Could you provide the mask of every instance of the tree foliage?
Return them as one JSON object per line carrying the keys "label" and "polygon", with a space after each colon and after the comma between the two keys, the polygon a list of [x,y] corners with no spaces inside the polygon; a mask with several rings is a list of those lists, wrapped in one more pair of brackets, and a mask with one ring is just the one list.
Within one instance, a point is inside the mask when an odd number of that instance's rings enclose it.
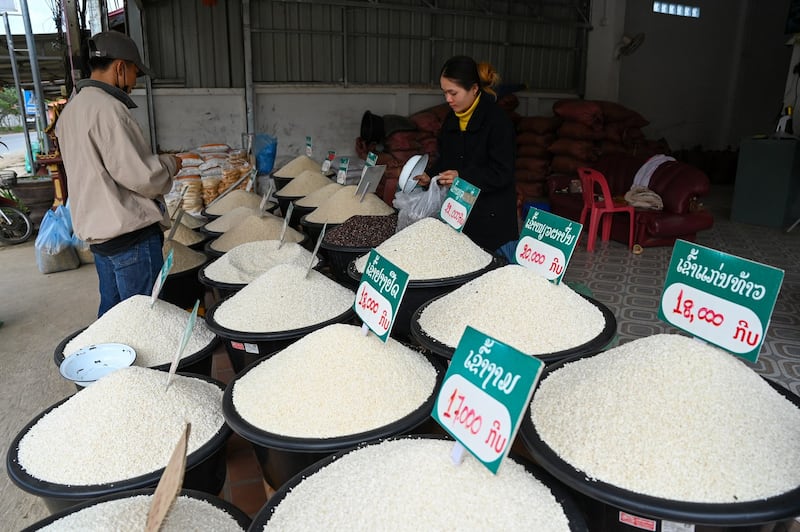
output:
{"label": "tree foliage", "polygon": [[17,96],[17,92],[15,87],[5,86],[0,91],[0,126],[9,127],[14,125],[18,125],[18,121],[12,121],[10,117],[20,116],[20,113]]}

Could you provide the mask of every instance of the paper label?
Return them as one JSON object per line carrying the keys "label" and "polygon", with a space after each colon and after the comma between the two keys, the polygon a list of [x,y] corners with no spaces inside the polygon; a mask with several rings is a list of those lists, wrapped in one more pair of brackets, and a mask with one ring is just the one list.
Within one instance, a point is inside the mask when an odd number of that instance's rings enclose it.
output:
{"label": "paper label", "polygon": [[161,529],[162,524],[179,493],[182,487],[185,471],[188,439],[191,431],[191,424],[187,423],[165,468],[154,492],[146,519],[145,532],[156,532]]}
{"label": "paper label", "polygon": [[377,163],[378,155],[373,152],[369,152],[366,159],[365,164],[365,166],[375,166]]}
{"label": "paper label", "polygon": [[372,331],[385,343],[389,338],[391,329],[396,319],[396,315],[409,281],[408,274],[383,257],[373,248],[370,253],[356,293],[354,305],[355,312]]}
{"label": "paper label", "polygon": [[258,344],[246,343],[245,342],[242,346],[244,351],[251,354],[258,354],[259,352]]}
{"label": "paper label", "polygon": [[369,193],[374,193],[377,189],[379,183],[385,171],[386,167],[385,165],[380,165],[378,166],[365,166],[362,171],[362,175],[355,192],[355,195],[359,197],[359,201],[363,201],[363,198]]}
{"label": "paper label", "polygon": [[171,363],[168,374],[167,383],[167,387],[169,386],[176,371],[181,357],[192,334],[193,329],[195,325],[197,315],[200,301],[197,299],[195,304],[187,322],[181,341]]}
{"label": "paper label", "polygon": [[558,285],[565,274],[566,267],[576,246],[582,228],[581,224],[535,208],[530,208],[515,251],[515,262],[532,270]]}
{"label": "paper label", "polygon": [[305,151],[306,156],[310,158],[313,157],[312,141],[312,137],[310,136],[306,136],[306,140]]}
{"label": "paper label", "polygon": [[632,526],[636,528],[653,532],[657,531],[657,521],[650,519],[637,516],[620,511],[618,521],[621,523]]}
{"label": "paper label", "polygon": [[159,275],[154,284],[151,294],[150,307],[152,308],[168,276],[173,264],[173,250],[171,249],[164,261]]}
{"label": "paper label", "polygon": [[282,228],[279,239],[278,250],[284,242],[285,234],[294,209],[294,203],[290,202],[287,208],[287,211],[284,216],[284,220]]}
{"label": "paper label", "polygon": [[439,217],[449,225],[458,231],[461,232],[474,205],[480,193],[480,189],[457,176],[451,186],[440,210]]}
{"label": "paper label", "polygon": [[327,227],[327,221],[323,226],[311,255],[311,257],[306,273],[306,278],[312,269],[314,264],[314,260],[315,260],[321,244],[324,238]]}
{"label": "paper label", "polygon": [[334,160],[335,156],[335,151],[328,151],[328,155],[327,157],[323,162],[321,167],[321,171],[322,173],[326,173],[331,169],[332,161]]}
{"label": "paper label", "polygon": [[337,183],[344,185],[346,182],[347,175],[347,171],[349,164],[349,157],[341,157],[337,175]]}
{"label": "paper label", "polygon": [[497,473],[503,460],[507,455],[517,433],[533,392],[534,387],[544,367],[544,363],[482,333],[468,325],[453,356],[438,395],[432,414],[433,418],[477,459],[493,473]]}
{"label": "paper label", "polygon": [[678,240],[675,244],[666,278],[658,314],[659,318],[674,326],[751,362],[756,363],[780,289],[784,274],[783,270],[717,251],[694,243]]}
{"label": "paper label", "polygon": [[269,198],[273,189],[273,185],[271,181],[268,185],[267,189],[262,197],[259,207],[259,213],[262,218],[267,214],[267,207],[269,203]]}

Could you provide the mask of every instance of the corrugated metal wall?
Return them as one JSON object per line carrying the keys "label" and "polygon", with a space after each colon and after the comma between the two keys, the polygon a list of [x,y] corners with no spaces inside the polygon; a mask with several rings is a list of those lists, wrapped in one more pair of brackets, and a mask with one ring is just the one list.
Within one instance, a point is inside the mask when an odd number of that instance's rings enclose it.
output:
{"label": "corrugated metal wall", "polygon": [[[251,25],[254,83],[310,83],[374,85],[438,86],[438,70],[446,59],[459,53],[492,62],[507,83],[525,83],[533,90],[582,92],[586,42],[588,0],[497,1],[421,0],[314,0],[251,0]],[[244,83],[242,52],[241,1],[220,1],[208,7],[199,0],[164,0],[146,4],[145,20],[151,64],[160,77],[156,84],[192,87],[242,87]]]}

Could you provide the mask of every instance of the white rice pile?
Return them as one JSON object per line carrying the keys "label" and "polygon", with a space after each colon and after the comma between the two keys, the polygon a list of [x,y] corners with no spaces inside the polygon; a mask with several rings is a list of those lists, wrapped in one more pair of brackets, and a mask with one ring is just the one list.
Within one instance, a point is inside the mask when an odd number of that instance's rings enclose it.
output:
{"label": "white rice pile", "polygon": [[449,455],[454,442],[444,440],[400,439],[367,446],[348,453],[302,481],[279,504],[263,530],[302,531],[333,530],[367,531],[384,530],[417,532],[435,530],[526,530],[540,532],[566,532],[570,530],[568,519],[549,488],[511,459],[505,460],[496,476],[469,455],[459,466],[452,464]]}
{"label": "white rice pile", "polygon": [[251,424],[263,430],[292,437],[311,438],[330,438],[356,434],[386,426],[417,410],[433,394],[437,371],[423,355],[392,339],[385,344],[373,334],[363,335],[359,326],[334,324],[312,332],[270,358],[266,359],[236,382],[233,391],[233,404],[239,414]]}
{"label": "white rice pile", "polygon": [[[102,343],[121,343],[131,346],[136,353],[135,366],[150,367],[171,363],[179,345],[190,316],[189,312],[163,300],[157,300],[150,309],[150,296],[136,295],[117,304],[83,331],[67,343],[64,349],[64,356],[70,356],[86,346]],[[184,357],[191,355],[208,346],[215,338],[214,333],[207,328],[204,318],[197,317],[193,330],[184,352]]]}
{"label": "white rice pile", "polygon": [[[283,227],[284,219],[274,216],[263,217],[256,215],[251,215],[213,241],[209,247],[220,252],[227,252],[239,245],[244,243],[262,240],[279,240]],[[284,242],[299,242],[304,238],[303,234],[291,227],[287,227],[284,238]]]}
{"label": "white rice pile", "polygon": [[[465,235],[454,230],[443,222],[433,218],[425,218],[398,232],[375,248],[382,256],[410,275],[410,280],[425,280],[455,277],[475,272],[489,265],[492,260],[491,255],[479,247]],[[357,272],[364,272],[368,253],[354,261]]]}
{"label": "white rice pile", "polygon": [[428,335],[446,345],[456,348],[467,325],[471,326],[530,355],[554,353],[579,346],[597,337],[605,328],[605,318],[600,310],[563,283],[556,285],[523,266],[507,265],[484,274],[431,303],[420,315],[419,324]]}
{"label": "white rice pile", "polygon": [[563,459],[590,477],[630,491],[670,500],[704,503],[732,503],[757,500],[779,495],[800,486],[800,410],[740,360],[717,348],[683,336],[662,334],[639,339],[600,354],[568,364],[547,376],[534,395],[531,408],[532,420],[543,441]]}
{"label": "white rice pile", "polygon": [[213,437],[224,423],[222,412],[222,391],[217,386],[199,379],[176,375],[169,388],[165,388],[168,373],[145,368],[131,367],[113,372],[73,396],[39,420],[21,439],[18,451],[19,465],[35,478],[62,485],[88,485],[118,482],[150,473],[165,467],[183,431],[185,422],[192,423],[186,454],[191,454]]}
{"label": "white rice pile", "polygon": [[293,330],[324,322],[339,316],[354,305],[355,293],[312,269],[306,276],[307,267],[294,264],[280,264],[269,269],[235,294],[221,303],[214,312],[214,320],[221,326],[234,331],[263,333]]}
{"label": "white rice pile", "polygon": [[254,192],[248,192],[244,190],[238,189],[229,193],[205,209],[207,213],[216,216],[222,215],[237,207],[248,207],[256,210],[260,205],[262,197]]}
{"label": "white rice pile", "polygon": [[204,218],[200,218],[189,213],[184,212],[183,216],[181,218],[180,223],[191,229],[196,229],[204,225],[206,222]]}
{"label": "white rice pile", "polygon": [[214,232],[223,233],[231,229],[243,221],[250,216],[257,215],[259,214],[258,207],[254,208],[248,207],[236,207],[219,217],[211,221],[205,225],[205,229]]}
{"label": "white rice pile", "polygon": [[276,193],[275,195],[279,197],[300,197],[305,196],[319,189],[331,184],[331,179],[321,173],[320,168],[313,170],[305,170],[300,173]]}
{"label": "white rice pile", "polygon": [[321,164],[305,155],[300,155],[295,158],[274,172],[274,177],[293,178],[295,177],[305,170],[314,170],[319,172],[321,168]]}
{"label": "white rice pile", "polygon": [[[205,238],[203,235],[181,223],[178,226],[173,235],[173,240],[185,245],[188,246],[201,242]],[[171,229],[164,231],[164,238],[166,239],[171,231]]]}
{"label": "white rice pile", "polygon": [[[274,266],[280,264],[295,264],[300,266],[307,267],[312,259],[312,254],[300,245],[292,242],[285,243],[278,248],[279,240],[267,240],[246,243],[237,246],[206,267],[204,273],[207,278],[219,282],[235,284],[247,284]],[[314,256],[314,265],[318,264],[318,259]]]}
{"label": "white rice pile", "polygon": [[173,240],[169,240],[164,242],[162,249],[163,256],[165,259],[171,250],[173,253],[173,264],[170,270],[170,275],[186,271],[196,267],[206,262],[207,258],[205,254],[201,252],[193,250],[182,244]]}
{"label": "white rice pile", "polygon": [[[145,530],[146,520],[152,499],[151,495],[139,495],[97,504],[63,517],[40,529],[41,532],[84,532],[91,531],[106,532],[117,531],[121,532]],[[241,532],[242,530],[237,521],[227,512],[203,500],[185,496],[179,496],[169,511],[159,530],[163,532],[184,532],[190,530],[210,530],[222,532]]]}
{"label": "white rice pile", "polygon": [[295,201],[295,206],[306,207],[318,207],[321,203],[329,198],[344,186],[336,182],[332,182],[322,187]]}
{"label": "white rice pile", "polygon": [[357,185],[349,185],[341,188],[306,216],[307,222],[320,223],[342,223],[354,215],[386,215],[394,213],[394,209],[373,193],[365,194],[363,201],[359,201],[361,195],[355,195]]}

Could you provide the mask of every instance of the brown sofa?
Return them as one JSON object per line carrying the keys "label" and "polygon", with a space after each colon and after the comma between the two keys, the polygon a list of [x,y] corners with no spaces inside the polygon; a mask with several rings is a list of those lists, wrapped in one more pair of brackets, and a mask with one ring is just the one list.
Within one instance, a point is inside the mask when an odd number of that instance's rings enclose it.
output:
{"label": "brown sofa", "polygon": [[[648,188],[657,193],[663,201],[664,209],[659,211],[636,208],[634,220],[634,243],[646,247],[673,245],[677,238],[694,242],[697,233],[713,227],[713,216],[703,209],[698,199],[709,193],[710,181],[704,172],[690,165],[677,161],[670,161],[660,165],[652,175]],[[630,189],[637,171],[648,158],[621,154],[610,154],[591,164],[591,167],[603,173],[608,182],[611,193],[614,197],[621,197]],[[570,182],[578,177],[573,175],[553,175],[548,178],[548,191],[551,211],[559,216],[578,221],[583,205],[582,194],[569,192]],[[611,238],[627,244],[629,218],[627,214],[615,214],[612,223]]]}

